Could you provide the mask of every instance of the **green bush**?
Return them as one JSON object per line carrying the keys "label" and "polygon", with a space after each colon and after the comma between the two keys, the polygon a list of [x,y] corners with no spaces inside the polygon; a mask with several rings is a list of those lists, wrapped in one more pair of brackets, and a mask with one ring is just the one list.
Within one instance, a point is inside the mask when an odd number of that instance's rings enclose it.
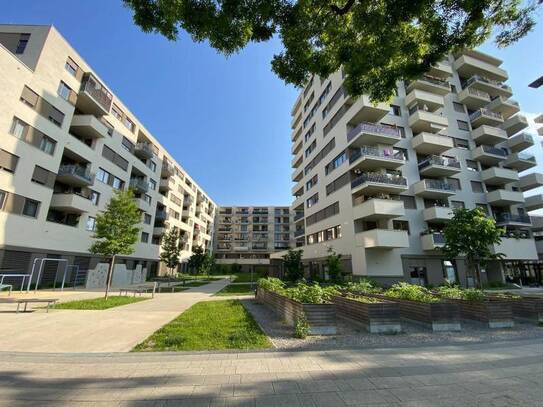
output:
{"label": "green bush", "polygon": [[437,292],[440,296],[451,299],[461,299],[469,301],[483,301],[486,297],[485,293],[481,290],[472,288],[468,289],[463,289],[457,286],[441,286],[443,287],[438,287]]}
{"label": "green bush", "polygon": [[376,287],[374,283],[370,280],[366,279],[363,279],[357,282],[350,282],[345,285],[346,290],[353,293],[378,293],[382,291],[382,288]]}
{"label": "green bush", "polygon": [[305,315],[302,314],[296,319],[295,324],[295,337],[302,339],[305,339],[309,333],[310,327]]}
{"label": "green bush", "polygon": [[258,287],[271,291],[276,292],[280,292],[284,291],[285,283],[281,280],[277,278],[269,277],[267,278],[262,278],[257,281]]}
{"label": "green bush", "polygon": [[422,302],[428,303],[432,303],[439,302],[439,298],[435,296],[427,289],[423,287],[403,282],[394,284],[394,285],[384,292],[385,295],[396,298],[406,300]]}
{"label": "green bush", "polygon": [[336,286],[331,286],[323,287],[316,283],[312,285],[308,285],[304,283],[299,283],[294,287],[285,289],[286,295],[290,298],[301,303],[316,304],[320,304],[329,302],[332,296],[340,293]]}

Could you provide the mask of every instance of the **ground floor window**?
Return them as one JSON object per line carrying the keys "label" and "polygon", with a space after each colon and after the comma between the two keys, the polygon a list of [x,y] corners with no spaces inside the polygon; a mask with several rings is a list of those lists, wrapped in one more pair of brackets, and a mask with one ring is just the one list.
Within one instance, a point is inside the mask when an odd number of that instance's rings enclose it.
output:
{"label": "ground floor window", "polygon": [[411,283],[417,285],[426,286],[428,282],[427,279],[427,271],[426,267],[412,266],[410,266],[409,269]]}
{"label": "ground floor window", "polygon": [[447,260],[443,260],[442,262],[443,272],[443,278],[448,282],[454,284],[458,282],[458,280],[455,266],[452,262]]}

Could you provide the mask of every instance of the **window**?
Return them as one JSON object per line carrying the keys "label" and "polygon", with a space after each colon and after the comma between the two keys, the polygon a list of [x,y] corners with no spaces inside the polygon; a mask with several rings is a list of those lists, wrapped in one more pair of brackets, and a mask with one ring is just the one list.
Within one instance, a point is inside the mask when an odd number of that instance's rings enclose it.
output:
{"label": "window", "polygon": [[307,208],[309,208],[315,205],[318,201],[318,193],[309,198],[306,202],[307,206]]}
{"label": "window", "polygon": [[123,119],[123,114],[121,110],[114,104],[113,104],[111,109],[111,113],[117,120],[122,121]]}
{"label": "window", "polygon": [[451,84],[450,85],[451,93],[456,94],[457,92],[456,86]]}
{"label": "window", "polygon": [[476,203],[476,208],[483,210],[483,211],[487,216],[489,213],[487,204],[480,203]]}
{"label": "window", "polygon": [[96,173],[95,178],[99,181],[104,183],[108,183],[109,178],[110,174],[108,172],[101,168],[99,168]]}
{"label": "window", "polygon": [[471,187],[473,192],[476,193],[482,193],[484,192],[483,185],[481,182],[475,181],[471,181]]}
{"label": "window", "polygon": [[77,77],[77,72],[79,68],[79,67],[72,59],[68,57],[67,62],[66,60],[65,67],[66,71],[70,73],[72,76]]}
{"label": "window", "polygon": [[442,262],[443,274],[443,278],[449,283],[456,283],[457,281],[457,277],[455,268],[452,262],[448,260],[443,260]]}
{"label": "window", "polygon": [[311,152],[315,150],[316,146],[316,141],[313,141],[310,145],[305,151],[305,157],[307,158],[311,153]]}
{"label": "window", "polygon": [[339,202],[335,202],[335,203],[311,215],[306,218],[306,226],[309,226],[313,224],[328,218],[335,215],[339,213]]}
{"label": "window", "polygon": [[348,171],[342,175],[337,178],[333,181],[330,184],[326,185],[326,191],[327,195],[329,195],[338,190],[349,183],[350,179],[350,175]]}
{"label": "window", "polygon": [[56,174],[40,166],[36,165],[33,172],[31,179],[32,182],[51,188],[53,188],[55,182]]}
{"label": "window", "polygon": [[142,232],[141,235],[141,242],[144,243],[148,243],[149,238],[149,234],[146,232]]}
{"label": "window", "polygon": [[119,190],[123,188],[124,184],[124,182],[120,179],[116,177],[114,177],[112,187],[115,189]]}
{"label": "window", "polygon": [[407,161],[409,160],[408,154],[408,150],[403,148],[396,147],[395,149],[394,147],[394,152],[398,152],[402,153],[404,159]]}
{"label": "window", "polygon": [[465,208],[465,203],[462,201],[451,201],[450,203],[452,208],[455,209],[461,209]]}
{"label": "window", "polygon": [[28,198],[25,198],[25,200],[22,213],[23,215],[35,218],[37,217],[38,210],[39,206],[39,202]]}
{"label": "window", "polygon": [[393,229],[396,230],[400,230],[407,231],[408,235],[409,233],[409,225],[408,221],[400,220],[393,220]]}
{"label": "window", "polygon": [[16,137],[21,138],[19,139],[24,139],[25,135],[25,133],[30,125],[15,117],[13,121],[10,133]]}
{"label": "window", "polygon": [[26,33],[21,33],[19,39],[17,46],[15,50],[15,54],[23,54],[25,50],[31,35],[32,34]]}
{"label": "window", "polygon": [[0,150],[0,168],[8,172],[13,173],[15,172],[19,157],[4,150]]}
{"label": "window", "polygon": [[456,102],[453,102],[453,106],[455,111],[461,113],[465,113],[464,105],[460,103]]}
{"label": "window", "polygon": [[65,116],[61,111],[48,102],[27,86],[25,86],[22,92],[20,97],[20,101],[37,111],[40,115],[44,117],[56,125],[61,127],[63,121]]}
{"label": "window", "polygon": [[478,164],[476,161],[472,160],[466,159],[466,166],[469,171],[472,171],[477,172],[479,169]]}
{"label": "window", "polygon": [[314,175],[310,180],[306,182],[306,191],[310,190],[311,188],[317,184],[318,180],[318,175]]}
{"label": "window", "polygon": [[149,163],[148,167],[154,172],[156,172],[156,163],[153,161],[149,161]]}
{"label": "window", "polygon": [[44,152],[53,156],[55,148],[57,142],[47,136],[43,135],[42,134],[42,138],[40,142],[39,149]]}
{"label": "window", "polygon": [[96,229],[96,218],[89,216],[87,219],[85,227],[85,230],[90,231],[95,231]]}
{"label": "window", "polygon": [[406,138],[406,135],[405,128],[401,126],[396,126],[396,127],[399,131],[401,138]]}
{"label": "window", "polygon": [[461,190],[461,184],[459,180],[455,178],[447,178],[446,180],[448,184],[450,184],[453,188],[455,190]]}
{"label": "window", "polygon": [[400,200],[403,202],[405,210],[406,209],[417,209],[415,197],[414,196],[400,195]]}
{"label": "window", "polygon": [[150,195],[146,194],[143,197],[143,199],[146,203],[150,205],[152,201],[152,197]]}
{"label": "window", "polygon": [[150,214],[144,213],[143,223],[146,224],[151,224],[152,216]]}
{"label": "window", "polygon": [[347,161],[347,157],[346,152],[344,152],[339,155],[330,163],[325,167],[325,174],[327,175],[337,168],[343,163]]}
{"label": "window", "polygon": [[148,184],[150,189],[155,190],[156,190],[157,184],[156,180],[150,179]]}
{"label": "window", "polygon": [[133,151],[135,146],[128,138],[124,137],[123,136],[122,143],[122,147],[129,152],[131,152]]}
{"label": "window", "polygon": [[123,123],[131,132],[134,132],[135,128],[135,124],[127,117],[125,117],[125,121],[124,119]]}
{"label": "window", "polygon": [[394,105],[390,105],[389,114],[395,116],[401,116],[401,111],[399,106]]}
{"label": "window", "polygon": [[341,225],[340,225],[330,228],[324,230],[307,236],[307,243],[308,245],[325,241],[330,240],[341,238]]}
{"label": "window", "polygon": [[25,122],[14,116],[10,130],[10,134],[33,146],[38,148],[44,152],[53,156],[56,144],[56,141],[45,135],[45,134],[29,125]]}
{"label": "window", "polygon": [[470,130],[468,122],[460,120],[457,120],[457,124],[459,129],[461,130],[468,131]]}
{"label": "window", "polygon": [[36,106],[39,99],[39,95],[35,92],[26,86],[25,86],[21,95],[20,100],[25,104],[31,107],[35,107]]}
{"label": "window", "polygon": [[64,99],[65,100],[70,102],[71,104],[70,98],[70,94],[71,96],[72,89],[62,81],[61,80],[57,91],[58,95]]}
{"label": "window", "polygon": [[93,190],[91,190],[89,196],[89,198],[93,205],[97,206],[99,202],[100,195],[101,194]]}
{"label": "window", "polygon": [[4,206],[5,201],[7,194],[5,191],[0,190],[0,210],[2,210]]}
{"label": "window", "polygon": [[469,149],[469,143],[468,141],[464,139],[458,138],[453,137],[453,142],[455,147],[461,149]]}

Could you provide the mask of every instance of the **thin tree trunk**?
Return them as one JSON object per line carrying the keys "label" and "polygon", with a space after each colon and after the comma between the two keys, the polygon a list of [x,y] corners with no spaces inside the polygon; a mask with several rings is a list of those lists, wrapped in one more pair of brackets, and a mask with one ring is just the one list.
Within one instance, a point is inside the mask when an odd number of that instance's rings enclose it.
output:
{"label": "thin tree trunk", "polygon": [[110,265],[108,271],[106,282],[105,297],[106,301],[108,299],[109,291],[109,289],[111,285],[112,278],[114,267],[115,259],[115,255],[113,255],[111,259]]}

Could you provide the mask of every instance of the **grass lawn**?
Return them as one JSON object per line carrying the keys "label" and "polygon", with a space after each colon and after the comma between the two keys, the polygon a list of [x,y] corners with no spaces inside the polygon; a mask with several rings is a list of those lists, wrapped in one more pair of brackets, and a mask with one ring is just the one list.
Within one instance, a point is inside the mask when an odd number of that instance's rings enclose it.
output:
{"label": "grass lawn", "polygon": [[143,301],[149,299],[149,297],[118,296],[111,296],[106,300],[102,297],[98,298],[72,301],[54,305],[50,308],[57,309],[86,310],[102,310],[133,303]]}
{"label": "grass lawn", "polygon": [[[240,295],[250,295],[254,294],[254,290],[251,286],[251,284],[233,284],[235,285],[231,285],[227,286],[220,291],[215,294],[215,296],[219,296]],[[256,283],[255,286],[256,288]]]}
{"label": "grass lawn", "polygon": [[175,319],[157,331],[143,342],[136,346],[132,351],[193,351],[239,349],[257,349],[268,348],[272,346],[268,338],[260,329],[253,318],[238,300],[223,300],[221,301],[210,301],[197,303]]}
{"label": "grass lawn", "polygon": [[[251,282],[251,273],[249,272],[241,272],[237,273],[234,273],[231,275],[235,277],[235,281],[236,283],[247,282]],[[253,281],[255,282],[260,278],[264,277],[266,273],[264,271],[260,271],[258,272],[254,272],[253,275]]]}

